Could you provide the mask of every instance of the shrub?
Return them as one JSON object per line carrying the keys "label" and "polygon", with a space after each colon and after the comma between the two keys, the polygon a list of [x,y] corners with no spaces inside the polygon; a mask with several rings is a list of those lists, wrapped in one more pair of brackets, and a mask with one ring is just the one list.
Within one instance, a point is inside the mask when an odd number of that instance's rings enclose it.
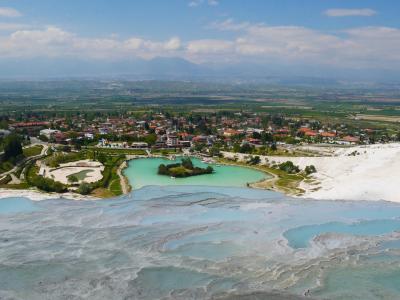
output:
{"label": "shrub", "polygon": [[245,143],[240,147],[240,148],[239,152],[242,153],[252,153],[254,149],[254,146],[249,145],[251,144]]}
{"label": "shrub", "polygon": [[193,165],[193,164],[190,158],[182,158],[182,163],[181,163],[184,168],[189,169],[190,169],[190,170],[194,168]]}
{"label": "shrub", "polygon": [[300,171],[299,167],[293,164],[294,163],[290,161],[286,161],[286,162],[279,164],[279,169],[286,172],[287,173],[292,174],[300,172]]}
{"label": "shrub", "polygon": [[261,161],[260,157],[258,156],[254,156],[253,158],[253,156],[246,162],[251,165],[256,165],[260,163]]}
{"label": "shrub", "polygon": [[85,182],[82,182],[79,186],[77,190],[78,193],[83,195],[87,195],[91,193],[93,189],[93,186]]}
{"label": "shrub", "polygon": [[308,176],[309,175],[313,173],[316,173],[317,171],[314,165],[309,165],[311,166],[306,166],[305,168],[305,172]]}
{"label": "shrub", "polygon": [[158,174],[161,175],[168,175],[168,168],[164,165],[166,164],[160,164],[158,168]]}
{"label": "shrub", "polygon": [[38,188],[44,191],[49,192],[63,193],[67,191],[66,187],[61,183],[48,178],[45,178],[40,176],[36,176],[33,180],[32,183]]}
{"label": "shrub", "polygon": [[70,175],[68,178],[68,182],[72,183],[76,183],[80,180],[74,175]]}

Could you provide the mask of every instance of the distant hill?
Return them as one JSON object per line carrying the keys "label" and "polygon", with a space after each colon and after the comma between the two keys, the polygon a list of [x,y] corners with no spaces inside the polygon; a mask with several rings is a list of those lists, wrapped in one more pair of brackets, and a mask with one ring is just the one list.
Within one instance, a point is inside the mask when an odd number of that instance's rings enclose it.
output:
{"label": "distant hill", "polygon": [[70,59],[50,59],[37,58],[33,59],[14,60],[0,61],[0,78],[33,77],[84,77],[93,76],[97,77],[124,76],[140,77],[152,79],[163,78],[170,76],[177,78],[188,76],[203,75],[205,68],[180,58],[156,58],[147,61],[145,60],[119,61],[112,62],[106,61],[94,61]]}
{"label": "distant hill", "polygon": [[253,62],[221,65],[196,64],[181,58],[171,57],[172,58],[158,57],[150,60],[137,59],[129,61],[115,61],[91,60],[38,58],[15,60],[0,61],[0,79],[25,79],[74,78],[106,78],[134,80],[181,80],[240,83],[263,83],[283,85],[330,86],[354,84],[363,85],[373,85],[380,82],[391,83],[400,83],[400,71],[372,70],[348,70],[329,68],[313,68],[312,66],[296,65],[269,64]]}

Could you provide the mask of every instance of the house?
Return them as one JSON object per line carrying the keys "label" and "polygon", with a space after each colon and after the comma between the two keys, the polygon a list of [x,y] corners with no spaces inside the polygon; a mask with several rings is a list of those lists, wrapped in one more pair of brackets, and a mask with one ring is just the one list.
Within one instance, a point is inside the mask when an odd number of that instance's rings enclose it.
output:
{"label": "house", "polygon": [[276,133],[281,135],[285,135],[289,134],[290,130],[289,132],[289,129],[285,128],[280,128],[282,129],[278,129],[276,132]]}
{"label": "house", "polygon": [[223,135],[226,137],[230,137],[241,134],[242,132],[232,129],[228,129],[224,131]]}
{"label": "house", "polygon": [[330,132],[321,132],[320,135],[321,137],[326,138],[334,138],[336,137],[336,133]]}
{"label": "house", "polygon": [[256,133],[260,134],[264,132],[264,130],[263,129],[251,128],[247,128],[246,133],[247,134],[251,134]]}
{"label": "house", "polygon": [[131,144],[131,148],[136,149],[147,149],[148,147],[148,143],[144,142],[134,142]]}
{"label": "house", "polygon": [[107,135],[109,132],[108,128],[99,128],[99,134],[102,135]]}
{"label": "house", "polygon": [[160,148],[165,148],[166,146],[165,142],[161,139],[159,141],[158,139],[154,145],[155,148],[162,149]]}
{"label": "house", "polygon": [[247,142],[253,145],[261,145],[261,143],[262,143],[260,139],[253,138],[249,138],[248,137]]}
{"label": "house", "polygon": [[305,136],[314,137],[318,135],[318,134],[317,132],[312,130],[309,130],[305,132],[304,133]]}
{"label": "house", "polygon": [[18,123],[15,123],[10,126],[18,132],[25,132],[29,134],[31,136],[35,136],[39,134],[40,130],[45,128],[48,127],[49,127],[50,123],[48,122],[22,122]]}
{"label": "house", "polygon": [[92,133],[85,133],[84,136],[86,139],[93,140],[94,138],[94,134]]}
{"label": "house", "polygon": [[207,144],[208,142],[208,138],[207,136],[199,135],[194,137],[193,136],[192,143]]}
{"label": "house", "polygon": [[341,145],[342,144],[349,145],[354,145],[359,143],[360,142],[360,138],[358,137],[350,136],[346,136],[344,137],[340,140]]}
{"label": "house", "polygon": [[192,147],[191,146],[191,141],[185,140],[180,140],[178,143],[179,147],[186,148]]}
{"label": "house", "polygon": [[177,147],[178,145],[178,137],[175,135],[168,135],[167,138],[166,145],[169,147]]}
{"label": "house", "polygon": [[56,133],[55,133],[52,139],[54,139],[55,142],[58,143],[70,142],[71,140],[72,139],[67,139],[66,133],[65,135],[63,132],[58,132]]}

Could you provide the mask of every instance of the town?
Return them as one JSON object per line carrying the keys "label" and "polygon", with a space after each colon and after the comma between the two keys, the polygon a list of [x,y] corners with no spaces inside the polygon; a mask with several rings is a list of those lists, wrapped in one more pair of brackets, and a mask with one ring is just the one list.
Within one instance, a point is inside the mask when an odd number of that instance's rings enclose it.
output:
{"label": "town", "polygon": [[21,122],[9,118],[3,120],[3,127],[7,128],[0,131],[0,138],[12,133],[16,133],[26,138],[38,138],[40,141],[66,145],[79,149],[86,146],[117,149],[168,150],[172,149],[176,150],[190,148],[195,151],[213,155],[215,150],[222,149],[229,151],[261,154],[266,151],[275,151],[279,148],[285,148],[290,149],[290,145],[307,144],[328,144],[347,145],[385,143],[399,140],[400,135],[377,128],[355,128],[344,123],[326,124],[319,120],[296,118],[289,117],[282,114],[257,113],[253,112],[226,112],[195,114],[189,112],[185,115],[173,115],[169,112],[162,112],[152,111],[137,117],[133,117],[127,114],[116,117],[102,116],[88,118],[79,114],[68,118],[56,118],[44,120],[39,117],[32,117]]}

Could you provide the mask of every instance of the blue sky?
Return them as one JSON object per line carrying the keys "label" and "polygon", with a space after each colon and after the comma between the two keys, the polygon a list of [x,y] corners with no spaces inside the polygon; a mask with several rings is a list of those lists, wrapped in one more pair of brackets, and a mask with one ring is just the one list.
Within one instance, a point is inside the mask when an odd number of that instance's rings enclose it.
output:
{"label": "blue sky", "polygon": [[228,64],[243,62],[281,62],[285,64],[300,64],[309,63],[347,68],[398,68],[400,64],[400,20],[398,16],[400,1],[390,0],[166,0],[0,0],[0,57],[4,59],[34,57],[75,57],[80,59],[125,60],[138,58],[147,59],[160,56],[184,58],[195,63]]}
{"label": "blue sky", "polygon": [[[24,15],[19,20],[34,24],[50,24],[79,33],[86,35],[105,35],[116,33],[127,36],[136,35],[156,39],[166,38],[172,35],[178,35],[184,38],[203,38],[208,37],[213,33],[205,29],[207,23],[227,18],[232,18],[238,21],[246,21],[271,25],[292,25],[310,27],[316,29],[332,30],[357,26],[387,26],[400,27],[400,20],[398,16],[400,9],[400,2],[395,0],[361,0],[357,1],[349,0],[338,0],[334,1],[316,0],[220,0],[217,5],[206,5],[207,1],[194,7],[188,6],[192,1],[180,0],[149,0],[145,1],[129,0],[18,0],[0,0],[0,6],[11,7],[20,11]],[[376,14],[370,17],[355,17],[337,18],[327,17],[322,12],[334,8],[341,8],[352,9],[369,8],[375,10]]]}

